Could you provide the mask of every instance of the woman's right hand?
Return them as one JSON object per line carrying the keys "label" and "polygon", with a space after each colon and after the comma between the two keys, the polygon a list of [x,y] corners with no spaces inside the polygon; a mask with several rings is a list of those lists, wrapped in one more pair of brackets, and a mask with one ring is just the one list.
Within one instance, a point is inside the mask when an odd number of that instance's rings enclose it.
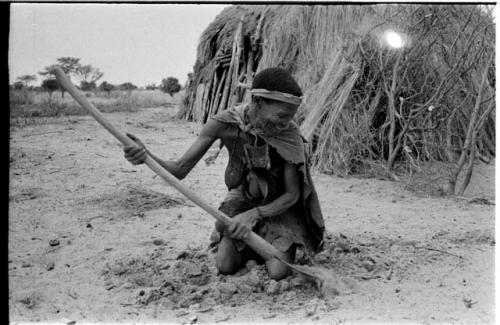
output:
{"label": "woman's right hand", "polygon": [[147,156],[147,151],[145,146],[143,142],[132,134],[127,133],[125,134],[137,144],[135,145],[129,146],[125,146],[124,149],[124,153],[125,157],[128,161],[134,165],[143,164]]}

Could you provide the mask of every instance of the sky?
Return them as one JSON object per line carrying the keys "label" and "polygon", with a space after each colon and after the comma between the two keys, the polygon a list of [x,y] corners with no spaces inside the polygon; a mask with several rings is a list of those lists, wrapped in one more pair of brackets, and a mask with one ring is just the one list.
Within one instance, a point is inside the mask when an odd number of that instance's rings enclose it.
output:
{"label": "sky", "polygon": [[18,76],[29,74],[37,75],[36,84],[41,84],[42,77],[37,73],[47,66],[55,63],[58,57],[78,57],[81,64],[89,64],[100,69],[105,74],[98,82],[106,81],[115,84],[131,82],[138,86],[144,86],[151,83],[159,84],[164,77],[176,77],[183,85],[196,60],[196,50],[201,33],[227,5],[190,4],[28,4],[17,3],[11,5],[11,14],[9,42],[9,73],[10,83],[14,82]]}

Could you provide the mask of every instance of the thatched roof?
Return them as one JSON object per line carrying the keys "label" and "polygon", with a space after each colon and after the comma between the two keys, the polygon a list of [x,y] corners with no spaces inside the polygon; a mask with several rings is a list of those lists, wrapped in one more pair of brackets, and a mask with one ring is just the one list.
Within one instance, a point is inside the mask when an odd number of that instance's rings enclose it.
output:
{"label": "thatched roof", "polygon": [[[248,98],[244,84],[250,84],[255,73],[267,67],[278,66],[290,71],[304,91],[306,97],[297,117],[305,137],[309,140],[313,164],[325,171],[340,173],[359,172],[372,162],[382,162],[391,168],[395,161],[408,162],[414,159],[433,159],[441,161],[452,161],[462,145],[466,136],[463,123],[471,118],[471,108],[478,96],[482,72],[488,65],[488,59],[495,50],[495,29],[491,16],[478,6],[442,5],[381,4],[377,5],[310,5],[230,6],[218,15],[202,34],[198,48],[198,56],[185,98],[184,106],[179,112],[180,117],[204,122],[219,111]],[[494,155],[494,107],[484,120],[485,130],[477,140],[483,155]],[[396,31],[405,37],[405,46],[401,49],[390,49],[382,37],[387,30]],[[489,84],[483,90],[485,99],[494,95],[494,69],[490,69]],[[480,113],[488,110],[488,101],[479,106]]]}

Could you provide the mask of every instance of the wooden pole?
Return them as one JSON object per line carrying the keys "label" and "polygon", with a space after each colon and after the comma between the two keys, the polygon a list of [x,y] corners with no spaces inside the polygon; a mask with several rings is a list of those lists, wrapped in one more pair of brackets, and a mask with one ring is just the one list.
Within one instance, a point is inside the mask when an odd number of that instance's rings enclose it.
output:
{"label": "wooden pole", "polygon": [[213,79],[211,92],[210,94],[210,98],[208,103],[208,107],[206,107],[206,116],[208,119],[211,115],[211,111],[213,107],[213,104],[215,100],[216,90],[217,90],[219,81],[217,76],[217,72],[218,71],[214,70],[214,75]]}
{"label": "wooden pole", "polygon": [[211,116],[215,116],[213,115],[217,114],[218,108],[219,103],[222,95],[221,94],[222,87],[224,84],[224,82],[227,82],[226,78],[227,70],[224,70],[215,94],[215,98],[212,104],[210,115]]}
{"label": "wooden pole", "polygon": [[[83,96],[80,93],[64,73],[61,68],[55,67],[52,71],[61,85],[83,108],[87,110],[92,117],[107,130],[125,146],[132,146],[137,144],[134,141],[122,133],[117,129]],[[174,176],[165,169],[157,162],[149,156],[146,156],[145,164],[165,181],[176,189],[194,203],[229,228],[232,222],[230,218],[221,212],[211,206],[194,192],[184,185]],[[295,265],[287,262],[285,259],[285,254],[279,250],[252,231],[250,231],[249,236],[243,241],[257,253],[265,259],[276,258],[291,268],[299,272],[317,279],[323,283],[326,279],[324,275],[318,273],[311,267]]]}
{"label": "wooden pole", "polygon": [[240,59],[242,46],[242,37],[243,29],[242,31],[244,15],[242,16],[236,32],[235,39],[233,47],[236,53],[234,58],[234,62],[232,62],[233,66],[233,70],[232,71],[233,75],[231,79],[231,86],[229,94],[229,105],[230,107],[234,105],[238,98],[239,88],[237,85],[239,81],[240,72],[239,74]]}
{"label": "wooden pole", "polygon": [[[250,46],[249,53],[246,70],[246,83],[250,88],[253,82],[254,72],[254,57],[257,53],[259,49],[260,37],[264,19],[268,9],[267,5],[260,16],[254,35],[250,38]],[[243,101],[245,102],[249,102],[251,98],[250,90],[245,89]]]}
{"label": "wooden pole", "polygon": [[[226,109],[228,101],[229,93],[232,88],[232,83],[236,81],[232,78],[234,66],[236,58],[236,54],[238,39],[241,33],[243,21],[244,16],[242,16],[238,25],[237,31],[236,31],[233,43],[232,53],[231,60],[227,76],[226,84],[225,84],[223,93],[221,101],[218,107],[218,112]],[[238,76],[236,75],[235,79]]]}

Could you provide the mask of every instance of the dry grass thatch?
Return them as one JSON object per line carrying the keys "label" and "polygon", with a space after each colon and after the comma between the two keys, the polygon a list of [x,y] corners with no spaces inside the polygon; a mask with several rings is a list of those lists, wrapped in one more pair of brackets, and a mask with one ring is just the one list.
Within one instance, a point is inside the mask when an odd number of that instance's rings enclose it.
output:
{"label": "dry grass thatch", "polygon": [[[418,169],[418,161],[439,161],[461,163],[459,157],[464,150],[473,147],[481,159],[489,160],[495,153],[495,86],[494,77],[495,28],[491,14],[486,8],[475,5],[439,5],[382,4],[373,6],[362,5],[301,6],[297,5],[233,6],[227,8],[209,25],[200,38],[198,57],[179,117],[205,122],[211,116],[233,104],[250,99],[245,86],[251,83],[255,73],[267,67],[278,66],[290,71],[304,91],[305,99],[299,110],[297,118],[304,136],[308,139],[312,162],[321,171],[345,174],[352,173],[369,173],[376,164],[388,171],[394,169],[395,165]],[[405,36],[405,46],[401,49],[390,49],[381,38],[387,30],[394,30]]]}

